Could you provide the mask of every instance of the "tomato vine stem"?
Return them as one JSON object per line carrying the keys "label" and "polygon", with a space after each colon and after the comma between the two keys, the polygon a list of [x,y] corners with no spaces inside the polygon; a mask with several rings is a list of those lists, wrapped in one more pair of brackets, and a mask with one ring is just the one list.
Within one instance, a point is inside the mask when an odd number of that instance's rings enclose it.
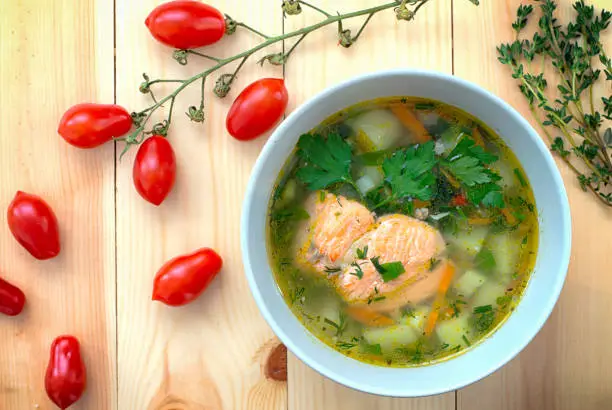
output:
{"label": "tomato vine stem", "polygon": [[[194,106],[189,107],[188,116],[194,122],[204,122],[204,86],[206,78],[215,72],[233,62],[241,60],[233,74],[222,74],[217,80],[214,91],[217,96],[224,97],[229,91],[232,83],[248,58],[257,52],[279,42],[297,37],[300,37],[286,53],[271,54],[260,60],[261,64],[266,61],[274,65],[284,65],[294,50],[309,33],[329,25],[338,24],[340,29],[339,36],[340,42],[344,47],[348,47],[358,40],[373,16],[381,11],[393,8],[398,20],[412,20],[415,14],[428,0],[415,0],[409,2],[398,0],[356,11],[341,14],[333,15],[307,2],[300,0],[287,0],[282,4],[285,14],[298,14],[300,10],[290,13],[286,12],[286,6],[302,5],[322,14],[325,18],[318,22],[291,32],[276,36],[269,36],[241,22],[237,22],[226,15],[226,21],[232,24],[232,30],[228,30],[228,34],[232,34],[235,27],[241,27],[262,37],[264,41],[249,49],[232,56],[224,58],[215,57],[192,50],[175,50],[173,58],[182,65],[186,64],[189,55],[202,57],[215,63],[212,67],[183,80],[171,80],[163,79],[149,80],[145,73],[145,81],[140,88],[141,92],[150,94],[154,99],[154,104],[140,111],[131,113],[137,130],[126,137],[119,139],[125,141],[127,145],[124,154],[130,145],[142,143],[145,135],[158,131],[167,132],[171,122],[175,99],[183,90],[195,82],[202,80],[202,98],[199,109]],[[146,131],[146,125],[153,113],[169,101],[171,101],[170,110],[166,120],[153,126],[152,131]],[[170,94],[158,99],[154,98],[150,86],[160,83],[176,83],[180,84]],[[354,38],[350,36],[350,30],[342,30],[342,21],[362,16],[368,16]],[[407,3],[415,8],[411,11],[407,9]]]}

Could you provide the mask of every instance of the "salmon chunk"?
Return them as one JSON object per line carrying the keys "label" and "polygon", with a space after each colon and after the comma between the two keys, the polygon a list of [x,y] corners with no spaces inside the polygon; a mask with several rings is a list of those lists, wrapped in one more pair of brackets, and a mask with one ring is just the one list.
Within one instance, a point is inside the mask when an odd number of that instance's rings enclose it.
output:
{"label": "salmon chunk", "polygon": [[301,266],[313,268],[319,273],[327,273],[332,266],[339,270],[339,266],[342,262],[341,258],[345,255],[352,244],[374,226],[374,216],[367,208],[358,202],[328,193],[315,192],[306,202],[306,210],[310,217],[297,232],[301,232],[296,236],[297,256],[296,260]]}
{"label": "salmon chunk", "polygon": [[[445,243],[443,237],[435,228],[420,220],[403,215],[394,214],[380,218],[375,228],[357,240],[349,250],[345,260],[355,255],[352,263],[345,266],[341,273],[335,277],[335,285],[341,296],[350,304],[366,304],[372,309],[378,311],[391,311],[408,304],[416,304],[434,295],[440,281],[443,271]],[[401,262],[405,271],[396,278],[386,282],[371,260],[377,256],[379,263]],[[367,245],[367,254],[365,258],[356,259],[357,247],[364,251]]]}

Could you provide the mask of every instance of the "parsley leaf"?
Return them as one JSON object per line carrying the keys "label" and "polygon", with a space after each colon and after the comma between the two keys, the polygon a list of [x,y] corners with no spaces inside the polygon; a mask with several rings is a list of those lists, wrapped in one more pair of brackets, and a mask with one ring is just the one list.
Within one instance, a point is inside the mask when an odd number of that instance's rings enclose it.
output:
{"label": "parsley leaf", "polygon": [[352,151],[350,146],[338,133],[334,133],[325,138],[320,135],[303,134],[300,138],[297,145],[297,154],[305,163],[296,173],[297,177],[311,190],[316,190],[323,189],[335,183],[342,182],[355,185],[351,175]]}
{"label": "parsley leaf", "polygon": [[487,152],[480,146],[476,145],[474,140],[469,137],[463,137],[456,146],[451,152],[448,156],[448,160],[452,161],[458,157],[473,157],[477,159],[484,164],[490,164],[498,160],[498,157],[495,155]]}
{"label": "parsley leaf", "polygon": [[488,207],[496,207],[500,208],[504,207],[504,200],[501,186],[496,183],[502,179],[499,175],[485,166],[498,160],[498,157],[485,151],[482,147],[475,144],[474,140],[468,137],[463,137],[449,155],[441,161],[441,166],[454,176],[462,186],[466,193],[468,200],[475,205],[482,205]]}
{"label": "parsley leaf", "polygon": [[435,156],[433,140],[423,144],[414,146],[397,152],[392,156],[384,161],[382,166],[386,181],[391,188],[393,199],[399,199],[405,197],[413,197],[422,200],[428,200],[432,198],[435,192],[436,179],[432,171],[437,162]]}
{"label": "parsley leaf", "polygon": [[485,168],[476,157],[463,156],[454,161],[446,162],[445,165],[450,172],[463,184],[469,186],[473,186],[477,184],[483,184],[491,182],[490,172]]}
{"label": "parsley leaf", "polygon": [[381,276],[384,282],[388,282],[398,277],[405,272],[404,265],[400,262],[392,262],[380,264],[379,257],[374,257],[370,259],[370,260],[374,266]]}

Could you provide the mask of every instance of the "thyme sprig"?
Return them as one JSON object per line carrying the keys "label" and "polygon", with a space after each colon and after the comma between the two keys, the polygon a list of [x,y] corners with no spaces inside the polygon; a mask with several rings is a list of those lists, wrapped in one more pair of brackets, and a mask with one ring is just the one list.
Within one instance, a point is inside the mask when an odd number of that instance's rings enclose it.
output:
{"label": "thyme sprig", "polygon": [[[612,82],[612,62],[604,50],[600,35],[608,28],[612,17],[612,13],[606,10],[596,13],[593,6],[587,6],[583,0],[573,3],[575,18],[566,25],[561,25],[555,17],[556,3],[552,0],[538,0],[541,13],[538,23],[538,28],[531,38],[520,38],[534,9],[531,5],[521,5],[517,11],[517,17],[512,26],[516,33],[516,41],[498,46],[499,61],[512,69],[512,77],[518,81],[520,91],[527,99],[531,112],[549,141],[551,150],[555,153],[576,173],[579,184],[586,191],[591,191],[604,204],[612,207],[612,130],[609,122],[612,118],[612,97],[602,97],[601,104],[596,104],[593,87],[604,72],[604,82]],[[544,72],[533,64],[537,56],[552,63],[558,84],[555,90],[550,89]]]}
{"label": "thyme sprig", "polygon": [[[258,61],[262,66],[265,62],[274,65],[285,65],[295,49],[305,38],[308,34],[329,25],[336,24],[338,28],[338,43],[345,47],[349,47],[357,41],[375,14],[388,9],[393,9],[398,20],[412,20],[419,9],[431,0],[397,0],[353,12],[332,14],[308,2],[300,0],[283,0],[282,5],[284,17],[300,14],[305,7],[325,17],[321,21],[291,32],[275,36],[268,35],[242,22],[238,22],[229,16],[225,15],[226,35],[231,35],[239,29],[244,29],[253,33],[263,40],[256,46],[229,57],[216,57],[194,50],[176,50],[172,56],[180,65],[186,65],[191,57],[203,58],[213,63],[211,67],[186,79],[151,79],[144,73],[144,79],[139,88],[141,92],[150,96],[153,102],[149,107],[131,114],[136,128],[131,134],[120,139],[126,143],[124,154],[132,145],[141,143],[147,134],[158,133],[166,135],[172,123],[172,115],[176,98],[185,89],[198,81],[201,85],[202,94],[200,103],[189,107],[186,114],[190,120],[200,123],[205,121],[205,100],[204,87],[207,80],[213,74],[232,63],[238,63],[233,72],[220,74],[215,80],[214,94],[220,98],[227,96],[236,77],[247,61],[252,55],[259,51],[289,39],[298,39],[286,52],[277,52],[266,55]],[[148,123],[155,112],[166,103],[170,104],[167,119],[148,127]],[[170,93],[160,98],[155,95],[152,87],[164,83],[176,83],[177,87]],[[367,17],[355,35],[345,27],[346,21],[361,16]],[[476,4],[476,0],[468,0]]]}

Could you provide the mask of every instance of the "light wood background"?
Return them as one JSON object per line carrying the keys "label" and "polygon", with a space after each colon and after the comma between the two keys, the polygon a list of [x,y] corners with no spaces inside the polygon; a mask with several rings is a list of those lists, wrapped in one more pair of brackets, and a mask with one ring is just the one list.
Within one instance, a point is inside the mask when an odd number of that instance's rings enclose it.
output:
{"label": "light wood background", "polygon": [[[170,59],[171,51],[152,40],[142,22],[159,0],[1,0],[0,4],[0,207],[4,210],[18,189],[40,194],[50,202],[60,219],[63,248],[60,258],[45,262],[34,261],[12,238],[6,225],[5,212],[0,212],[0,275],[20,286],[28,296],[27,310],[17,318],[0,317],[0,410],[54,409],[45,394],[43,381],[50,341],[59,334],[72,333],[81,339],[88,368],[89,387],[74,410],[219,410],[223,409],[360,410],[495,410],[602,410],[612,408],[612,273],[612,213],[580,190],[568,170],[561,166],[570,198],[574,228],[572,261],[565,289],[551,318],[533,342],[517,358],[495,374],[460,391],[421,399],[388,399],[355,392],[325,379],[289,355],[287,383],[268,379],[263,372],[269,353],[279,344],[255,307],[243,274],[239,243],[239,215],[249,172],[266,138],[243,144],[226,135],[224,116],[238,90],[261,76],[285,76],[291,97],[290,110],[331,84],[361,73],[391,67],[416,67],[434,69],[469,79],[501,96],[530,118],[505,68],[496,61],[495,45],[513,38],[510,26],[519,0],[487,1],[477,8],[466,0],[431,0],[411,23],[398,23],[390,12],[378,14],[357,44],[349,50],[338,47],[333,26],[307,37],[284,70],[247,63],[227,100],[218,100],[208,91],[206,125],[191,124],[180,112],[199,102],[198,86],[182,94],[170,136],[178,158],[178,182],[172,194],[158,209],[140,199],[131,182],[132,151],[120,161],[112,145],[86,152],[67,145],[56,133],[59,117],[71,105],[80,101],[117,102],[135,111],[149,103],[137,90],[144,71],[154,78],[186,77],[203,69],[206,63],[195,61],[183,68]],[[225,269],[201,299],[185,308],[173,309],[149,301],[154,273],[165,260],[203,246],[215,247],[225,258]],[[283,20],[278,0],[216,0],[209,3],[267,33],[282,33],[320,18],[312,10]],[[229,55],[257,43],[256,36],[242,32],[212,48],[209,54]],[[347,11],[377,4],[377,0],[311,0],[328,11]],[[570,1],[561,1],[564,14],[570,11]],[[601,7],[610,0],[594,0]]]}

